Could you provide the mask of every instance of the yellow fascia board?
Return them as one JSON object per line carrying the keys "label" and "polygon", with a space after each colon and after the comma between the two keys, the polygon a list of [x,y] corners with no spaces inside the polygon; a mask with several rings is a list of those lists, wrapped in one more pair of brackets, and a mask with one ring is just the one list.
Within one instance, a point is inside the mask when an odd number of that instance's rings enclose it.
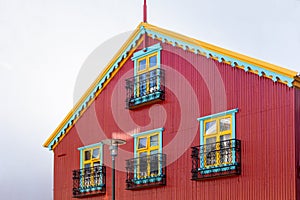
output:
{"label": "yellow fascia board", "polygon": [[297,72],[263,61],[238,53],[229,50],[210,44],[183,35],[151,25],[146,23],[142,23],[143,26],[147,29],[149,29],[155,32],[159,32],[160,33],[184,42],[215,52],[224,55],[247,63],[252,64],[270,71],[281,74],[288,77],[293,78],[297,75]]}
{"label": "yellow fascia board", "polygon": [[71,110],[59,125],[45,142],[44,141],[43,147],[45,147],[47,148],[51,142],[56,136],[59,132],[70,119],[76,111],[82,104],[89,95],[93,90],[99,82],[105,75],[109,70],[121,54],[130,44],[134,38],[138,35],[141,24],[140,24],[136,30],[130,35],[129,39],[125,42],[106,67],[100,74],[96,79],[86,91],[83,96],[82,96]]}

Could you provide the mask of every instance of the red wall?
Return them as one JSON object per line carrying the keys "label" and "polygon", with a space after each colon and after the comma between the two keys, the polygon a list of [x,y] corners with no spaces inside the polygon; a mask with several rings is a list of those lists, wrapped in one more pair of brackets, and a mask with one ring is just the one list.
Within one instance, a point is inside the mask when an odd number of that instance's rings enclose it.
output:
{"label": "red wall", "polygon": [[[98,142],[107,137],[111,138],[113,132],[129,132],[139,126],[141,132],[157,128],[164,127],[163,136],[164,153],[166,153],[168,161],[176,160],[167,166],[167,186],[130,191],[125,190],[126,173],[120,170],[125,170],[125,159],[133,157],[133,140],[128,140],[126,145],[122,146],[116,162],[119,170],[116,176],[116,199],[198,199],[205,200],[228,199],[246,200],[273,199],[296,199],[295,168],[294,103],[294,90],[281,83],[275,83],[271,80],[216,61],[172,46],[168,44],[162,44],[162,68],[166,70],[166,94],[165,101],[160,102],[153,106],[146,106],[130,111],[125,109],[125,79],[133,76],[133,62],[129,59],[95,101],[55,149],[54,190],[54,200],[72,199],[72,170],[80,168],[78,147]],[[242,141],[242,175],[228,178],[219,178],[202,181],[191,181],[191,146],[199,145],[199,123],[196,118],[236,108],[240,109],[236,115],[236,138]],[[111,171],[108,166],[106,180],[107,194],[84,199],[111,199]],[[106,165],[110,166],[109,150],[104,148],[104,160]],[[149,45],[159,42],[149,39]],[[174,142],[174,138],[180,138],[178,142]],[[62,154],[66,156],[57,157]],[[298,136],[298,145],[300,141]]]}
{"label": "red wall", "polygon": [[295,134],[296,148],[295,150],[296,154],[295,158],[296,162],[295,164],[296,168],[296,180],[297,200],[300,200],[300,90],[296,88],[295,93]]}

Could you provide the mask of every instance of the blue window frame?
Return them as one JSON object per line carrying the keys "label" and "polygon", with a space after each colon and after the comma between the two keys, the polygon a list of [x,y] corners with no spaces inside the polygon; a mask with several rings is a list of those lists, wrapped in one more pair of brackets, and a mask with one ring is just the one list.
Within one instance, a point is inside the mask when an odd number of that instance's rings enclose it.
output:
{"label": "blue window frame", "polygon": [[78,148],[80,152],[80,168],[79,172],[80,180],[79,189],[80,187],[80,192],[88,192],[97,190],[101,190],[104,186],[105,180],[104,181],[105,174],[103,170],[102,159],[103,161],[103,144],[101,143],[96,143],[98,144],[94,144]]}
{"label": "blue window frame", "polygon": [[236,156],[241,154],[236,154],[236,149],[240,150],[239,147],[240,141],[236,140],[236,128],[235,115],[238,109],[231,110],[198,118],[198,120],[200,123],[200,147],[199,145],[200,166],[199,170],[200,170],[202,174],[206,174],[231,170],[235,170],[237,165],[238,165]]}

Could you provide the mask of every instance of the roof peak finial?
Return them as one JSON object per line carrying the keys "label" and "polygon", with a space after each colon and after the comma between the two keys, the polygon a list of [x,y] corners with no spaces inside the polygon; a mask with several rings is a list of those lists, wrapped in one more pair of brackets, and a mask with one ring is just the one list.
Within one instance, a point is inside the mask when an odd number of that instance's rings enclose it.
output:
{"label": "roof peak finial", "polygon": [[146,24],[147,20],[147,0],[144,0],[143,13],[143,22],[145,22]]}

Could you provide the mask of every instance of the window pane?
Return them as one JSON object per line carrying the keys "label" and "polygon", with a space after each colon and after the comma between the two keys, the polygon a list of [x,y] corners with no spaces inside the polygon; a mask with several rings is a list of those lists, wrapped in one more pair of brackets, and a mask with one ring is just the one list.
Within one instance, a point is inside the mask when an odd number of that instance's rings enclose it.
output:
{"label": "window pane", "polygon": [[151,148],[153,146],[158,146],[158,135],[154,135],[150,137],[150,144]]}
{"label": "window pane", "polygon": [[100,158],[100,150],[101,149],[97,148],[93,150],[93,154],[92,156],[93,160],[95,158]]}
{"label": "window pane", "polygon": [[212,144],[216,143],[216,137],[212,137],[210,138],[206,138],[206,144]]}
{"label": "window pane", "polygon": [[206,141],[205,155],[206,165],[212,165],[216,164],[216,137],[211,137],[213,138],[207,138]]}
{"label": "window pane", "polygon": [[150,150],[150,155],[153,155],[158,153],[158,150],[152,150],[151,152]]}
{"label": "window pane", "polygon": [[144,148],[146,148],[147,144],[147,138],[139,138],[138,142],[139,140],[138,147],[139,149]]}
{"label": "window pane", "polygon": [[150,176],[157,176],[158,174],[159,157],[158,150],[152,150],[154,151],[150,151]]}
{"label": "window pane", "polygon": [[208,134],[212,134],[216,133],[216,121],[210,121],[212,122],[207,122],[205,126],[205,132],[208,136]]}
{"label": "window pane", "polygon": [[100,166],[100,162],[98,161],[99,162],[94,162],[93,165],[94,167],[99,166]]}
{"label": "window pane", "polygon": [[91,164],[89,163],[87,164],[85,164],[84,167],[86,169],[91,167]]}
{"label": "window pane", "polygon": [[140,95],[138,96],[145,96],[147,93],[147,87],[146,87],[147,85],[146,74],[141,74],[139,77],[139,86],[140,92],[139,90]]}
{"label": "window pane", "polygon": [[140,60],[139,63],[139,70],[143,70],[146,69],[146,60],[144,59],[142,60]]}
{"label": "window pane", "polygon": [[232,154],[231,150],[232,150],[230,146],[231,146],[231,141],[228,139],[231,139],[231,135],[229,134],[224,135],[220,136],[220,163],[227,163],[231,162],[232,158]]}
{"label": "window pane", "polygon": [[222,132],[223,131],[230,130],[230,126],[231,122],[230,118],[224,118],[220,120],[220,131]]}
{"label": "window pane", "polygon": [[220,137],[220,141],[223,141],[231,139],[231,135],[229,134],[225,134],[227,135],[221,135]]}
{"label": "window pane", "polygon": [[157,56],[155,55],[156,56],[151,56],[149,60],[150,62],[150,68],[153,67],[157,66]]}
{"label": "window pane", "polygon": [[148,176],[147,169],[148,166],[147,161],[147,152],[141,152],[139,155],[139,166],[138,164],[139,170],[138,169],[139,173],[139,178],[143,178]]}
{"label": "window pane", "polygon": [[90,150],[86,151],[84,153],[84,160],[87,161],[85,160],[90,160],[91,158],[91,154]]}

